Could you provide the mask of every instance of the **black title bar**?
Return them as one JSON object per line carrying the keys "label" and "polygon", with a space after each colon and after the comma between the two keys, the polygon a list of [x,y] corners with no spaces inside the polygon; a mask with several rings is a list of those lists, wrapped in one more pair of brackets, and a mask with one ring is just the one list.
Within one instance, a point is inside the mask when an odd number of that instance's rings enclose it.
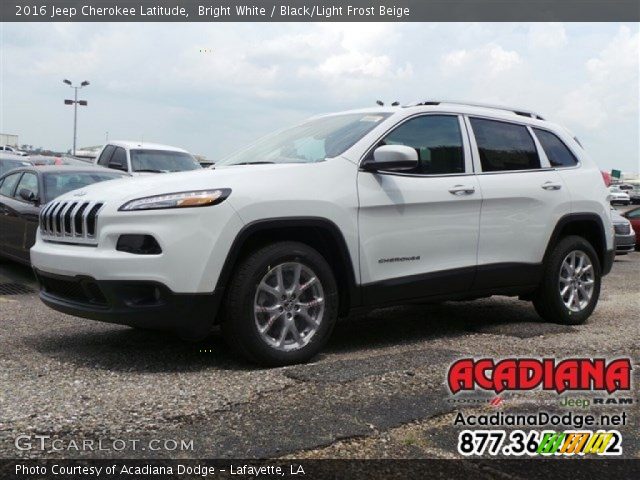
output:
{"label": "black title bar", "polygon": [[367,22],[496,21],[586,21],[600,22],[623,21],[640,22],[640,1],[634,0],[372,0],[228,0],[1,0],[0,5],[0,21],[5,22],[255,22],[304,22],[309,21],[346,22]]}

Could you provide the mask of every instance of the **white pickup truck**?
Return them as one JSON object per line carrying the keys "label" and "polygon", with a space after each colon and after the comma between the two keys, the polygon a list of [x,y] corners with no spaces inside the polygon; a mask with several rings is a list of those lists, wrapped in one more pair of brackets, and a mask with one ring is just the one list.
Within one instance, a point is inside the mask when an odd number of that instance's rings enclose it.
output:
{"label": "white pickup truck", "polygon": [[110,141],[101,150],[93,162],[97,165],[126,172],[134,176],[157,173],[163,173],[187,171],[201,169],[199,162],[186,150],[172,146],[152,143],[128,141]]}

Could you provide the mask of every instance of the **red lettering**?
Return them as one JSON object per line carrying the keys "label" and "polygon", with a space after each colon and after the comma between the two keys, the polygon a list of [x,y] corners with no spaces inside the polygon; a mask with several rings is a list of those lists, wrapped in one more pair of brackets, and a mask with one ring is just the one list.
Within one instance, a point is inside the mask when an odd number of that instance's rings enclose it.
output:
{"label": "red lettering", "polygon": [[630,390],[632,365],[629,358],[616,359],[607,364],[604,359],[566,359],[557,363],[554,359],[546,358],[542,360],[528,358],[520,359],[503,359],[495,363],[493,359],[484,359],[476,360],[470,359],[461,359],[452,364],[448,373],[448,384],[450,391],[454,394],[461,390],[473,390],[477,385],[480,389],[497,393],[507,390],[530,390],[542,385],[543,389],[562,393],[568,390],[605,390],[610,393],[620,390]]}
{"label": "red lettering", "polygon": [[582,361],[580,372],[580,384],[582,388],[587,389],[600,390],[604,389],[604,371],[605,363],[603,359],[596,359],[590,362],[586,361]]}
{"label": "red lettering", "polygon": [[557,365],[555,373],[555,388],[558,393],[562,393],[567,389],[579,389],[578,360],[564,360]]}
{"label": "red lettering", "polygon": [[450,368],[448,378],[449,389],[455,394],[462,389],[468,390],[472,390],[474,386],[473,371],[473,359],[463,359],[455,362]]}
{"label": "red lettering", "polygon": [[519,362],[519,370],[518,374],[519,384],[519,389],[528,390],[536,388],[540,383],[543,377],[543,368],[539,360],[531,359],[524,359]]}
{"label": "red lettering", "polygon": [[630,380],[631,364],[630,359],[618,359],[611,362],[606,370],[605,377],[606,388],[609,393],[613,393],[617,390],[630,390]]}
{"label": "red lettering", "polygon": [[506,389],[513,390],[517,388],[517,378],[516,374],[517,370],[516,365],[516,361],[511,359],[503,360],[497,363],[494,369],[493,380],[494,392],[499,393]]}
{"label": "red lettering", "polygon": [[476,362],[474,371],[475,381],[479,387],[485,390],[491,390],[493,387],[491,376],[486,374],[486,371],[494,368],[493,360],[487,359],[483,359]]}

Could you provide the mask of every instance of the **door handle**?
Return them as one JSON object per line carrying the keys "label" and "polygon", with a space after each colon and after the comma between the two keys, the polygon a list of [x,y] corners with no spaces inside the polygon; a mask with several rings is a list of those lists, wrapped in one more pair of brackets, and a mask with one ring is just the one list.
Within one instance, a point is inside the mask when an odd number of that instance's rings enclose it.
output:
{"label": "door handle", "polygon": [[541,185],[541,186],[543,189],[548,190],[559,190],[563,187],[562,186],[560,183],[550,182],[552,181],[548,181]]}
{"label": "door handle", "polygon": [[474,193],[476,188],[472,186],[456,185],[449,189],[450,194],[461,196],[462,195],[469,195]]}

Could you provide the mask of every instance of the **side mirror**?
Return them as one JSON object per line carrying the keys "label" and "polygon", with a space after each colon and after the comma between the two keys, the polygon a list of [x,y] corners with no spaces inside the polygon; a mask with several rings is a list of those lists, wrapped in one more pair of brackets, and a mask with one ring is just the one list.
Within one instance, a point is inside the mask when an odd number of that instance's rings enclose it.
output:
{"label": "side mirror", "polygon": [[18,193],[21,199],[31,203],[35,203],[37,201],[37,197],[35,193],[34,192],[30,190],[25,188],[21,188]]}
{"label": "side mirror", "polygon": [[372,172],[383,171],[404,171],[413,169],[418,166],[418,153],[414,148],[403,145],[384,145],[375,149],[373,155],[373,160],[366,161],[362,165],[363,170]]}
{"label": "side mirror", "polygon": [[108,168],[123,171],[127,171],[126,167],[121,163],[117,162],[111,162],[108,164]]}

